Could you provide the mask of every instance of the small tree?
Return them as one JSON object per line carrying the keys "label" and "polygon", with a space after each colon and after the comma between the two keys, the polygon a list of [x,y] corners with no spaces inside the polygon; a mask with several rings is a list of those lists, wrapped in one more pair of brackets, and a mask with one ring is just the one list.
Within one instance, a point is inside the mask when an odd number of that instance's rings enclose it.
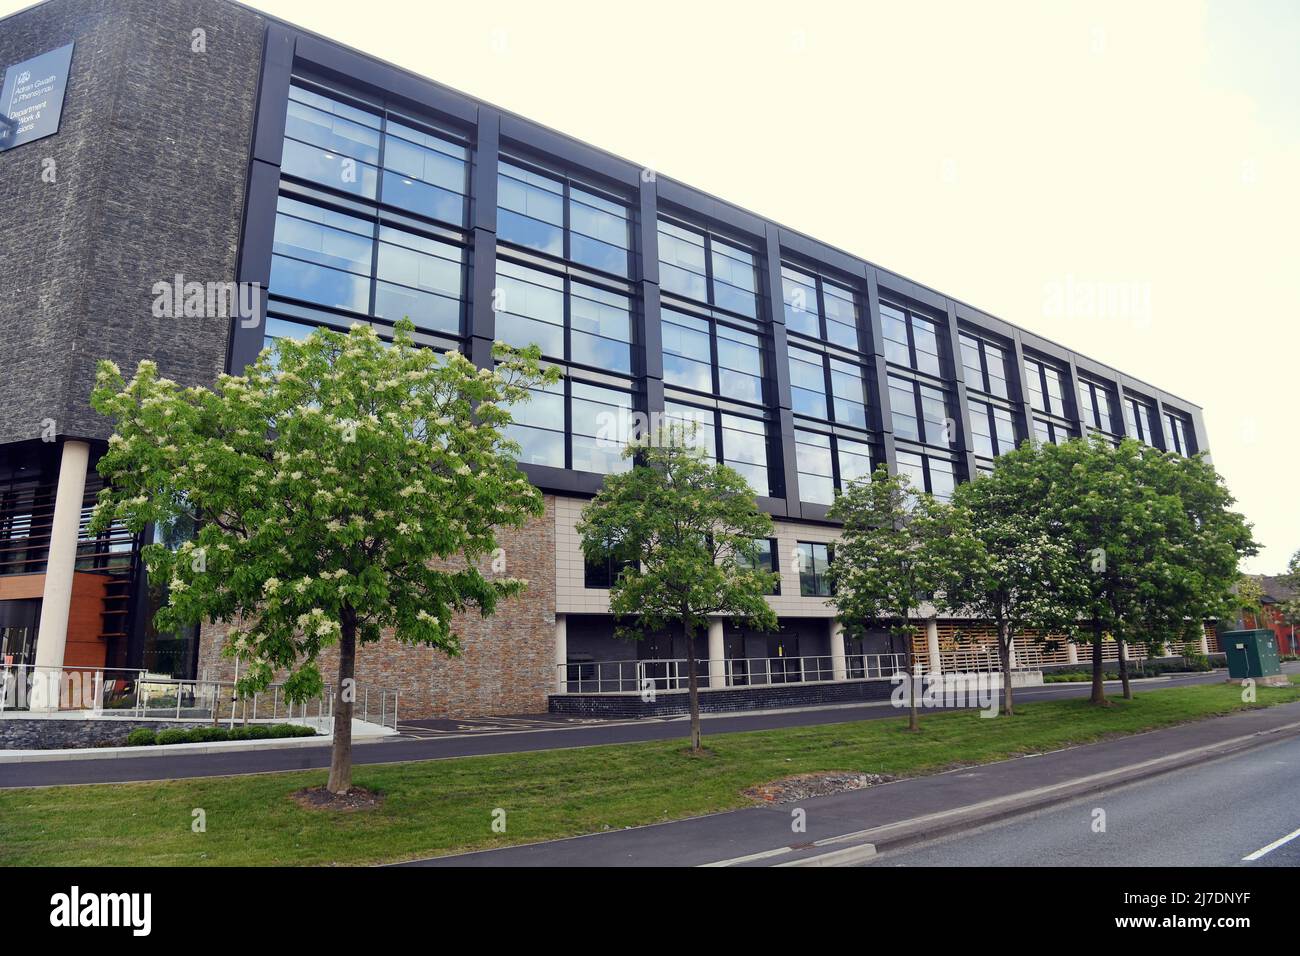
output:
{"label": "small tree", "polygon": [[893,633],[903,637],[909,705],[909,730],[919,730],[913,649],[914,615],[953,574],[950,563],[953,559],[954,516],[951,508],[926,493],[913,493],[905,475],[891,476],[882,464],[868,481],[856,482],[836,497],[828,516],[843,523],[843,530],[828,572],[839,619],[850,633],[862,633],[883,619]]}
{"label": "small tree", "polygon": [[578,527],[586,557],[599,561],[613,557],[628,563],[611,587],[610,611],[630,622],[617,627],[621,637],[636,639],[674,625],[682,626],[686,645],[692,753],[700,751],[700,723],[695,641],[698,630],[707,629],[709,616],[726,615],[747,626],[763,630],[776,630],[778,620],[765,598],[777,576],[757,569],[757,540],[772,535],[771,519],[757,509],[753,491],[739,472],[705,457],[681,428],[666,428],[651,436],[647,445],[628,444],[623,453],[640,459],[630,471],[606,476],[601,490],[584,511]]}
{"label": "small tree", "polygon": [[283,670],[286,697],[297,702],[324,692],[317,658],[329,645],[339,647],[329,791],[342,794],[351,786],[351,733],[357,644],[376,642],[387,627],[398,641],[459,653],[451,615],[468,607],[490,616],[501,599],[521,592],[526,582],[503,576],[489,579],[475,565],[497,550],[495,528],[520,525],[542,511],[542,498],[510,459],[518,447],[505,437],[509,403],[526,400],[528,386],[554,381],[558,373],[541,371],[536,348],[518,353],[500,346],[496,370],[479,369],[456,351],[443,355],[414,345],[411,322],[401,322],[390,348],[369,325],[356,324],[347,335],[318,329],[302,343],[280,338],[241,376],[222,375],[214,388],[184,388],[160,376],[155,363],[143,361],[129,383],[111,363],[101,363],[92,401],[97,411],[116,420],[116,430],[98,467],[108,485],[100,494],[93,527],[119,520],[137,531],[187,511],[197,523],[197,536],[174,550],[158,544],[144,550],[149,573],[169,586],[169,603],[157,615],[163,628],[212,620],[232,623],[223,652],[245,663],[238,692],[254,694]]}
{"label": "small tree", "polygon": [[1055,539],[1048,524],[1026,504],[1035,485],[1040,458],[1037,449],[1028,443],[998,459],[993,472],[957,486],[952,499],[956,533],[947,539],[952,552],[946,564],[952,576],[943,583],[936,600],[945,609],[992,622],[996,628],[1004,691],[1004,712],[1014,714],[1011,658],[1015,634],[1031,628],[1045,630],[1070,612],[1069,594],[1078,588],[1079,578],[1068,548]]}
{"label": "small tree", "polygon": [[1241,573],[1235,588],[1236,602],[1238,609],[1241,613],[1242,625],[1245,626],[1245,615],[1249,614],[1253,620],[1255,627],[1261,627],[1268,626],[1264,623],[1266,615],[1265,592],[1259,580],[1253,576]]}

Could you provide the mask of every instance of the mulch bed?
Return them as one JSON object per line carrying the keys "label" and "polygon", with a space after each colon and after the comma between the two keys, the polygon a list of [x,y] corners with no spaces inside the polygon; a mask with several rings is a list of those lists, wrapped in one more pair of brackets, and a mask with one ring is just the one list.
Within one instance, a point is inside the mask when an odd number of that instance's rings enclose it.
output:
{"label": "mulch bed", "polygon": [[797,775],[750,788],[744,791],[744,795],[761,803],[772,804],[782,804],[809,798],[856,790],[891,781],[895,778],[888,775],[853,772],[822,772]]}
{"label": "mulch bed", "polygon": [[354,786],[343,794],[333,794],[324,787],[305,788],[294,792],[290,795],[293,800],[305,809],[350,812],[375,809],[383,803],[383,795],[376,791]]}

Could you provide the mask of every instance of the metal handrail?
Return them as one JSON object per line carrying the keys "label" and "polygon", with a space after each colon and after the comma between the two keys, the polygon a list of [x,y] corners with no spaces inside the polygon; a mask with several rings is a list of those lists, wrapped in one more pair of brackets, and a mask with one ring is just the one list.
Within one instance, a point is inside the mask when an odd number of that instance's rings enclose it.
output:
{"label": "metal handrail", "polygon": [[[283,683],[272,684],[252,696],[239,696],[234,681],[201,679],[193,680],[151,675],[146,670],[103,668],[69,665],[50,667],[25,664],[21,665],[0,665],[0,710],[30,710],[34,702],[40,709],[51,703],[50,709],[116,713],[124,716],[223,721],[332,718],[334,709],[333,685],[327,683],[318,697],[293,703],[282,695]],[[353,706],[354,718],[397,730],[398,690],[357,684],[358,697]],[[32,690],[39,671],[48,674],[50,686],[33,699]]]}
{"label": "metal handrail", "polygon": [[[696,659],[698,687],[711,687],[711,676],[721,677],[722,686],[733,687],[813,683],[840,680],[888,679],[904,670],[905,662],[902,654],[850,654],[842,657],[843,677],[838,676],[837,660],[831,655],[758,658]],[[641,659],[635,660],[572,662],[556,665],[559,679],[556,684],[575,694],[687,689],[689,685],[688,659]]]}

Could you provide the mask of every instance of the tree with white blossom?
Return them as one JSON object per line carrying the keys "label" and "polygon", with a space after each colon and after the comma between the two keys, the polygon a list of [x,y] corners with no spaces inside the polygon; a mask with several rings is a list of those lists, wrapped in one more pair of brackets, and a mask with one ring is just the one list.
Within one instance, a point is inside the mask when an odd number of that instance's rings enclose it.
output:
{"label": "tree with white blossom", "polygon": [[252,694],[284,672],[284,694],[302,701],[324,692],[318,657],[327,647],[338,646],[329,791],[340,795],[351,788],[351,735],[357,646],[376,642],[387,629],[399,643],[435,646],[451,656],[460,652],[452,615],[465,609],[491,615],[501,600],[520,593],[528,582],[505,575],[495,535],[498,528],[522,525],[543,510],[542,497],[512,461],[519,448],[507,437],[511,404],[527,401],[528,389],[557,381],[558,372],[540,367],[538,349],[515,350],[497,343],[495,369],[480,369],[456,351],[442,354],[414,345],[411,322],[402,321],[390,344],[360,322],[346,334],[319,329],[302,342],[279,338],[241,375],[222,375],[213,388],[183,387],[161,376],[155,363],[143,360],[128,383],[113,363],[101,362],[92,399],[95,410],[113,419],[117,428],[98,467],[106,481],[93,518],[96,529],[117,520],[138,531],[186,513],[195,521],[197,535],[176,549],[150,545],[143,556],[151,577],[168,585],[169,599],[157,616],[160,628],[217,620],[231,625],[223,652],[244,664],[237,691]]}

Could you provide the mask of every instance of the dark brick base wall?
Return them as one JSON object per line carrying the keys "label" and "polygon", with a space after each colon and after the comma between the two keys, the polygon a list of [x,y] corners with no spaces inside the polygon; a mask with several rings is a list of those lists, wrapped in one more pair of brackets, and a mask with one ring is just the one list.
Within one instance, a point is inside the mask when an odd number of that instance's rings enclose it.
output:
{"label": "dark brick base wall", "polygon": [[[824,705],[829,704],[887,700],[895,686],[889,681],[859,681],[853,682],[701,690],[700,695],[701,713],[721,713]],[[592,717],[623,718],[684,715],[689,712],[687,692],[667,692],[659,691],[654,701],[644,701],[637,694],[579,695],[551,695],[548,701],[550,713]]]}
{"label": "dark brick base wall", "polygon": [[0,749],[59,749],[105,745],[123,745],[131,731],[143,727],[159,731],[169,729],[188,729],[213,726],[211,721],[188,722],[171,720],[165,721],[144,719],[132,720],[76,720],[29,718],[7,718],[0,721]]}

